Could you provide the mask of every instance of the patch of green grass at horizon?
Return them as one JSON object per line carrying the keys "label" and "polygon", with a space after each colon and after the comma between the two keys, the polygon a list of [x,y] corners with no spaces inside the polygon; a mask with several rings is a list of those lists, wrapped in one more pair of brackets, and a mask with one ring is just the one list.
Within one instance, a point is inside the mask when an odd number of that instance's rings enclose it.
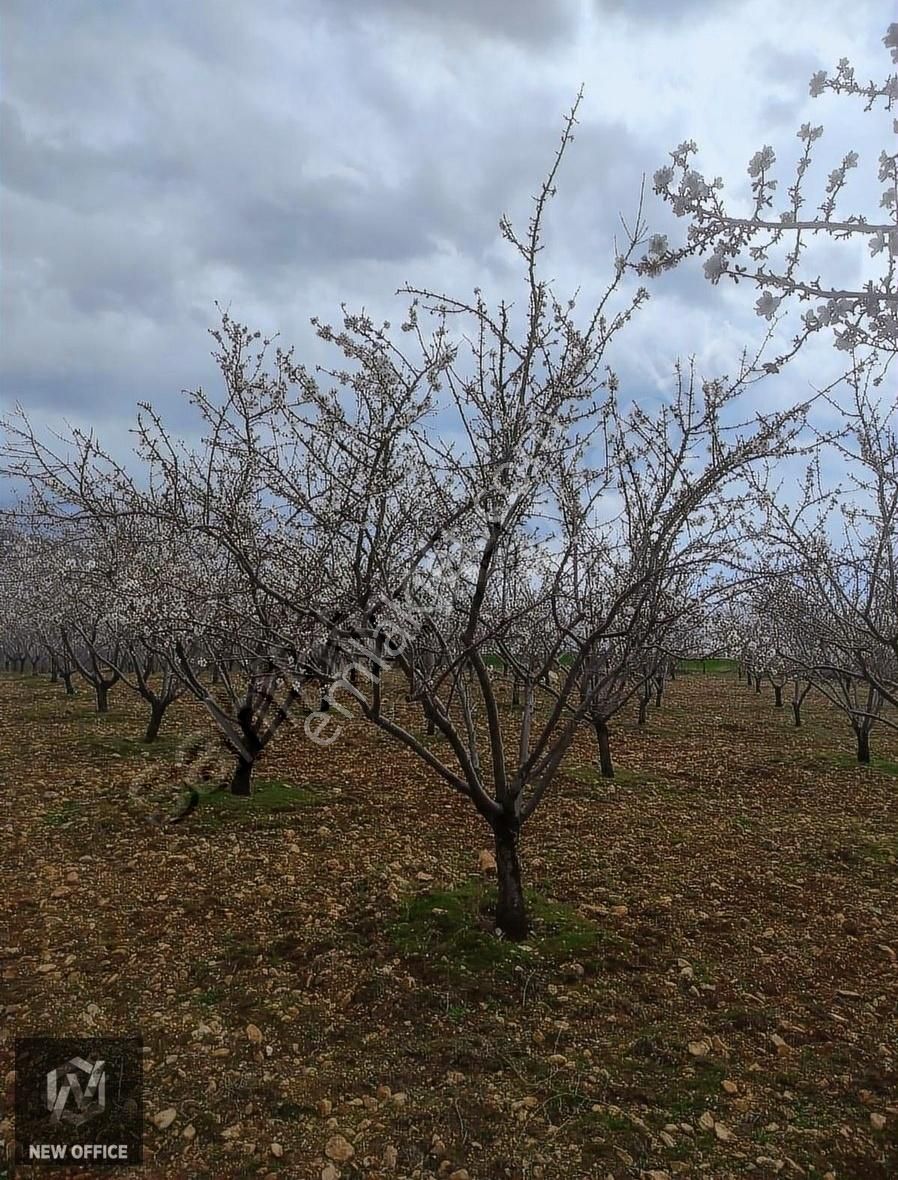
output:
{"label": "patch of green grass at horizon", "polygon": [[705,660],[697,659],[684,659],[676,661],[676,673],[698,673],[715,674],[736,673],[738,666],[737,660],[723,658],[710,658]]}

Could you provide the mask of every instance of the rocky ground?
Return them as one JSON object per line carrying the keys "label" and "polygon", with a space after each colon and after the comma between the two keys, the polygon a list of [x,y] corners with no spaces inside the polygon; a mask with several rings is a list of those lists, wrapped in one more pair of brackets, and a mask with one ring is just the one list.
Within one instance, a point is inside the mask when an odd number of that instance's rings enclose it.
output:
{"label": "rocky ground", "polygon": [[87,694],[68,700],[44,680],[0,676],[0,766],[3,920],[0,930],[0,1072],[7,1078],[0,1130],[12,1140],[13,1038],[30,1033],[141,1033],[145,1044],[146,1162],[135,1178],[467,1180],[774,1176],[882,1180],[898,1177],[898,734],[874,730],[874,766],[854,766],[846,724],[819,698],[807,700],[805,727],[728,675],[679,676],[643,731],[627,715],[613,726],[619,776],[612,786],[595,775],[589,732],[571,750],[556,790],[526,832],[522,853],[535,919],[534,937],[518,947],[495,939],[487,919],[492,881],[485,829],[466,807],[405,754],[357,722],[327,751],[288,731],[260,769],[257,795],[248,802],[213,796],[180,825],[161,831],[147,817],[181,773],[171,769],[181,741],[205,724],[196,706],[179,703],[151,754],[140,745],[140,705],[117,689],[108,718],[93,714]]}

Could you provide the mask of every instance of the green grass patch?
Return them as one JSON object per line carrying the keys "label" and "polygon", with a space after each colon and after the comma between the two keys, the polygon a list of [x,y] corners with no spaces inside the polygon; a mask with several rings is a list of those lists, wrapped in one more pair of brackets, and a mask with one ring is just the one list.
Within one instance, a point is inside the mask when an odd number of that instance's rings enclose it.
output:
{"label": "green grass patch", "polygon": [[255,780],[252,793],[249,797],[233,795],[228,790],[222,790],[203,793],[196,814],[196,821],[211,825],[217,825],[276,816],[304,808],[318,806],[327,799],[327,783],[309,783],[296,785],[277,779]]}
{"label": "green grass patch", "polygon": [[858,851],[861,858],[879,865],[898,865],[898,836],[884,837],[862,842],[859,847]]}
{"label": "green grass patch", "polygon": [[858,769],[869,772],[877,772],[881,774],[892,776],[898,776],[898,761],[871,755],[871,760],[869,764],[858,762],[855,755],[844,753],[825,755],[827,761],[836,766],[848,769]]}
{"label": "green grass patch", "polygon": [[452,889],[436,890],[416,895],[407,902],[398,919],[387,928],[390,939],[401,953],[434,961],[444,960],[451,972],[475,975],[486,971],[508,976],[519,967],[531,967],[539,963],[556,965],[572,960],[587,961],[603,950],[609,937],[593,923],[562,903],[554,902],[531,891],[525,892],[533,927],[531,936],[523,943],[509,942],[495,933],[493,916],[496,902],[496,893],[481,882],[469,882]]}
{"label": "green grass patch", "polygon": [[736,660],[722,658],[704,659],[685,659],[676,661],[676,667],[677,673],[683,672],[688,674],[693,673],[718,674],[736,673],[738,665]]}
{"label": "green grass patch", "polygon": [[[161,735],[152,743],[143,742],[140,737],[95,732],[82,735],[79,741],[82,746],[97,754],[113,755],[123,758],[141,758],[168,759],[177,754],[183,739],[177,735]],[[100,727],[111,724],[108,722],[101,722]]]}
{"label": "green grass patch", "polygon": [[226,994],[223,988],[213,986],[197,993],[193,997],[196,1002],[204,1006],[211,1007],[216,1007],[225,997]]}
{"label": "green grass patch", "polygon": [[650,781],[642,772],[630,770],[626,768],[615,767],[613,779],[603,777],[598,766],[594,764],[581,764],[576,766],[565,768],[563,774],[583,784],[596,787],[630,786],[647,785]]}
{"label": "green grass patch", "polygon": [[83,813],[84,805],[76,800],[65,800],[58,805],[48,810],[43,817],[43,824],[52,827],[61,827],[74,820],[80,818]]}
{"label": "green grass patch", "polygon": [[728,1068],[722,1064],[712,1061],[700,1060],[696,1062],[694,1075],[688,1076],[678,1073],[661,1099],[661,1106],[673,1116],[672,1122],[691,1118],[696,1113],[714,1105],[720,1097],[722,1080],[728,1076]]}

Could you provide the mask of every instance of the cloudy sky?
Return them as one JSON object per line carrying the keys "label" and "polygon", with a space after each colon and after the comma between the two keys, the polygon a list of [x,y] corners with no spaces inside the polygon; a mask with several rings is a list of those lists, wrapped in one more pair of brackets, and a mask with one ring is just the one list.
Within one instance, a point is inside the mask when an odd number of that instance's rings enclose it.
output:
{"label": "cloudy sky", "polygon": [[[394,292],[405,282],[464,296],[479,284],[489,296],[521,297],[521,275],[496,229],[503,210],[523,228],[531,199],[553,156],[563,116],[582,81],[586,94],[550,221],[545,271],[565,297],[580,285],[584,310],[610,274],[618,214],[633,215],[643,174],[649,177],[683,138],[697,140],[701,171],[724,176],[736,207],[747,192],[746,161],[763,143],[771,143],[786,163],[798,155],[797,127],[806,120],[824,124],[818,180],[852,147],[861,153],[846,211],[876,212],[876,158],[890,132],[890,117],[864,114],[859,100],[808,97],[809,75],[848,56],[861,78],[883,78],[893,68],[881,40],[895,11],[882,0],[550,0],[5,0],[2,33],[2,340],[0,405],[22,404],[34,421],[91,424],[119,448],[138,400],[151,400],[173,422],[189,429],[181,389],[215,382],[207,330],[216,321],[216,299],[237,318],[295,345],[298,358],[326,360],[308,317],[338,321],[341,301],[399,323],[404,302]],[[652,299],[612,357],[634,396],[663,387],[675,356],[695,353],[707,371],[731,370],[740,347],[760,340],[750,289],[710,287],[694,262],[651,283]],[[821,379],[832,356],[818,348],[758,396],[781,400]],[[858,279],[868,262],[861,253],[829,245],[820,254],[833,271]],[[680,240],[684,229],[653,196],[645,209],[651,227]]]}

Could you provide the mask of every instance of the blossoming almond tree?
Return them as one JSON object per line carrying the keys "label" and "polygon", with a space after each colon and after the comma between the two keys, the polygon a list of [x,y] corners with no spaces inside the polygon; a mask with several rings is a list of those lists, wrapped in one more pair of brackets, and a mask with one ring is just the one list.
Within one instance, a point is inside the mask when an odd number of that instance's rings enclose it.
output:
{"label": "blossoming almond tree", "polygon": [[[658,617],[651,607],[671,569],[697,568],[714,549],[701,537],[725,533],[734,499],[723,494],[748,463],[787,451],[800,429],[801,409],[738,421],[737,396],[758,371],[747,363],[734,381],[708,381],[701,394],[685,382],[675,403],[657,411],[618,408],[614,380],[602,366],[607,344],[646,297],[640,289],[614,315],[608,310],[626,269],[621,262],[597,307],[581,318],[573,301],[561,302],[538,273],[543,217],[577,108],[568,120],[555,163],[538,196],[526,236],[519,237],[506,217],[501,231],[523,261],[527,314],[520,328],[506,303],[492,310],[478,290],[471,301],[408,287],[416,301],[404,326],[420,342],[424,363],[411,363],[387,333],[363,317],[347,317],[342,334],[332,337],[355,370],[340,378],[358,398],[386,399],[358,452],[375,496],[358,504],[366,519],[349,585],[356,612],[376,606],[367,636],[369,663],[401,672],[409,694],[446,744],[435,745],[386,710],[381,676],[354,686],[343,680],[340,701],[352,695],[362,716],[402,744],[480,814],[494,838],[498,875],[497,927],[508,937],[522,938],[530,926],[522,888],[518,841],[525,823],[550,794],[559,766],[595,697],[588,671],[605,641],[635,634]],[[597,538],[588,559],[607,563],[621,547],[629,550],[620,585],[603,610],[565,590],[584,532],[609,489],[628,506]],[[451,445],[426,434],[409,390],[425,377],[443,388],[456,417]],[[398,447],[386,428],[396,404],[407,410],[405,438],[426,463],[415,467],[418,513],[407,514],[408,485],[381,465]],[[515,669],[526,690],[519,715],[507,716],[489,665],[497,652]],[[527,593],[502,594],[522,550],[541,549]],[[568,654],[545,711],[536,708],[535,688]],[[538,639],[525,654],[521,646],[522,616],[544,620]],[[435,318],[436,329],[428,341],[419,330],[419,306]],[[381,522],[402,533],[401,562]],[[464,324],[448,347],[445,325]],[[283,474],[273,490],[289,499]]]}
{"label": "blossoming almond tree", "polygon": [[[769,363],[774,370],[795,353],[812,334],[831,327],[837,348],[849,350],[865,345],[893,355],[898,349],[898,154],[890,137],[878,158],[878,181],[882,185],[879,210],[874,216],[841,210],[849,173],[860,165],[858,152],[849,149],[830,173],[816,209],[807,212],[806,180],[823,127],[805,123],[797,133],[802,146],[794,178],[778,211],[775,206],[778,183],[774,173],[776,153],[768,144],[754,154],[747,168],[752,188],[751,208],[745,216],[735,216],[724,203],[722,178],[707,179],[691,165],[698,148],[693,140],[683,141],[671,155],[672,162],[654,173],[654,188],[678,216],[688,218],[687,245],[672,248],[664,235],[654,235],[636,268],[643,274],[656,273],[691,255],[707,255],[703,270],[713,285],[723,278],[753,283],[759,292],[756,313],[770,321],[786,299],[814,305],[807,311],[789,352]],[[843,287],[809,271],[804,255],[810,243],[821,235],[837,242],[864,241],[880,272],[859,287]],[[898,73],[893,73],[881,83],[860,84],[848,60],[843,58],[832,76],[821,69],[811,79],[810,92],[815,98],[827,92],[865,100],[864,110],[876,112],[879,103],[889,113],[898,102]],[[882,41],[898,63],[898,23],[892,23]],[[892,132],[898,132],[898,120],[889,120]]]}

